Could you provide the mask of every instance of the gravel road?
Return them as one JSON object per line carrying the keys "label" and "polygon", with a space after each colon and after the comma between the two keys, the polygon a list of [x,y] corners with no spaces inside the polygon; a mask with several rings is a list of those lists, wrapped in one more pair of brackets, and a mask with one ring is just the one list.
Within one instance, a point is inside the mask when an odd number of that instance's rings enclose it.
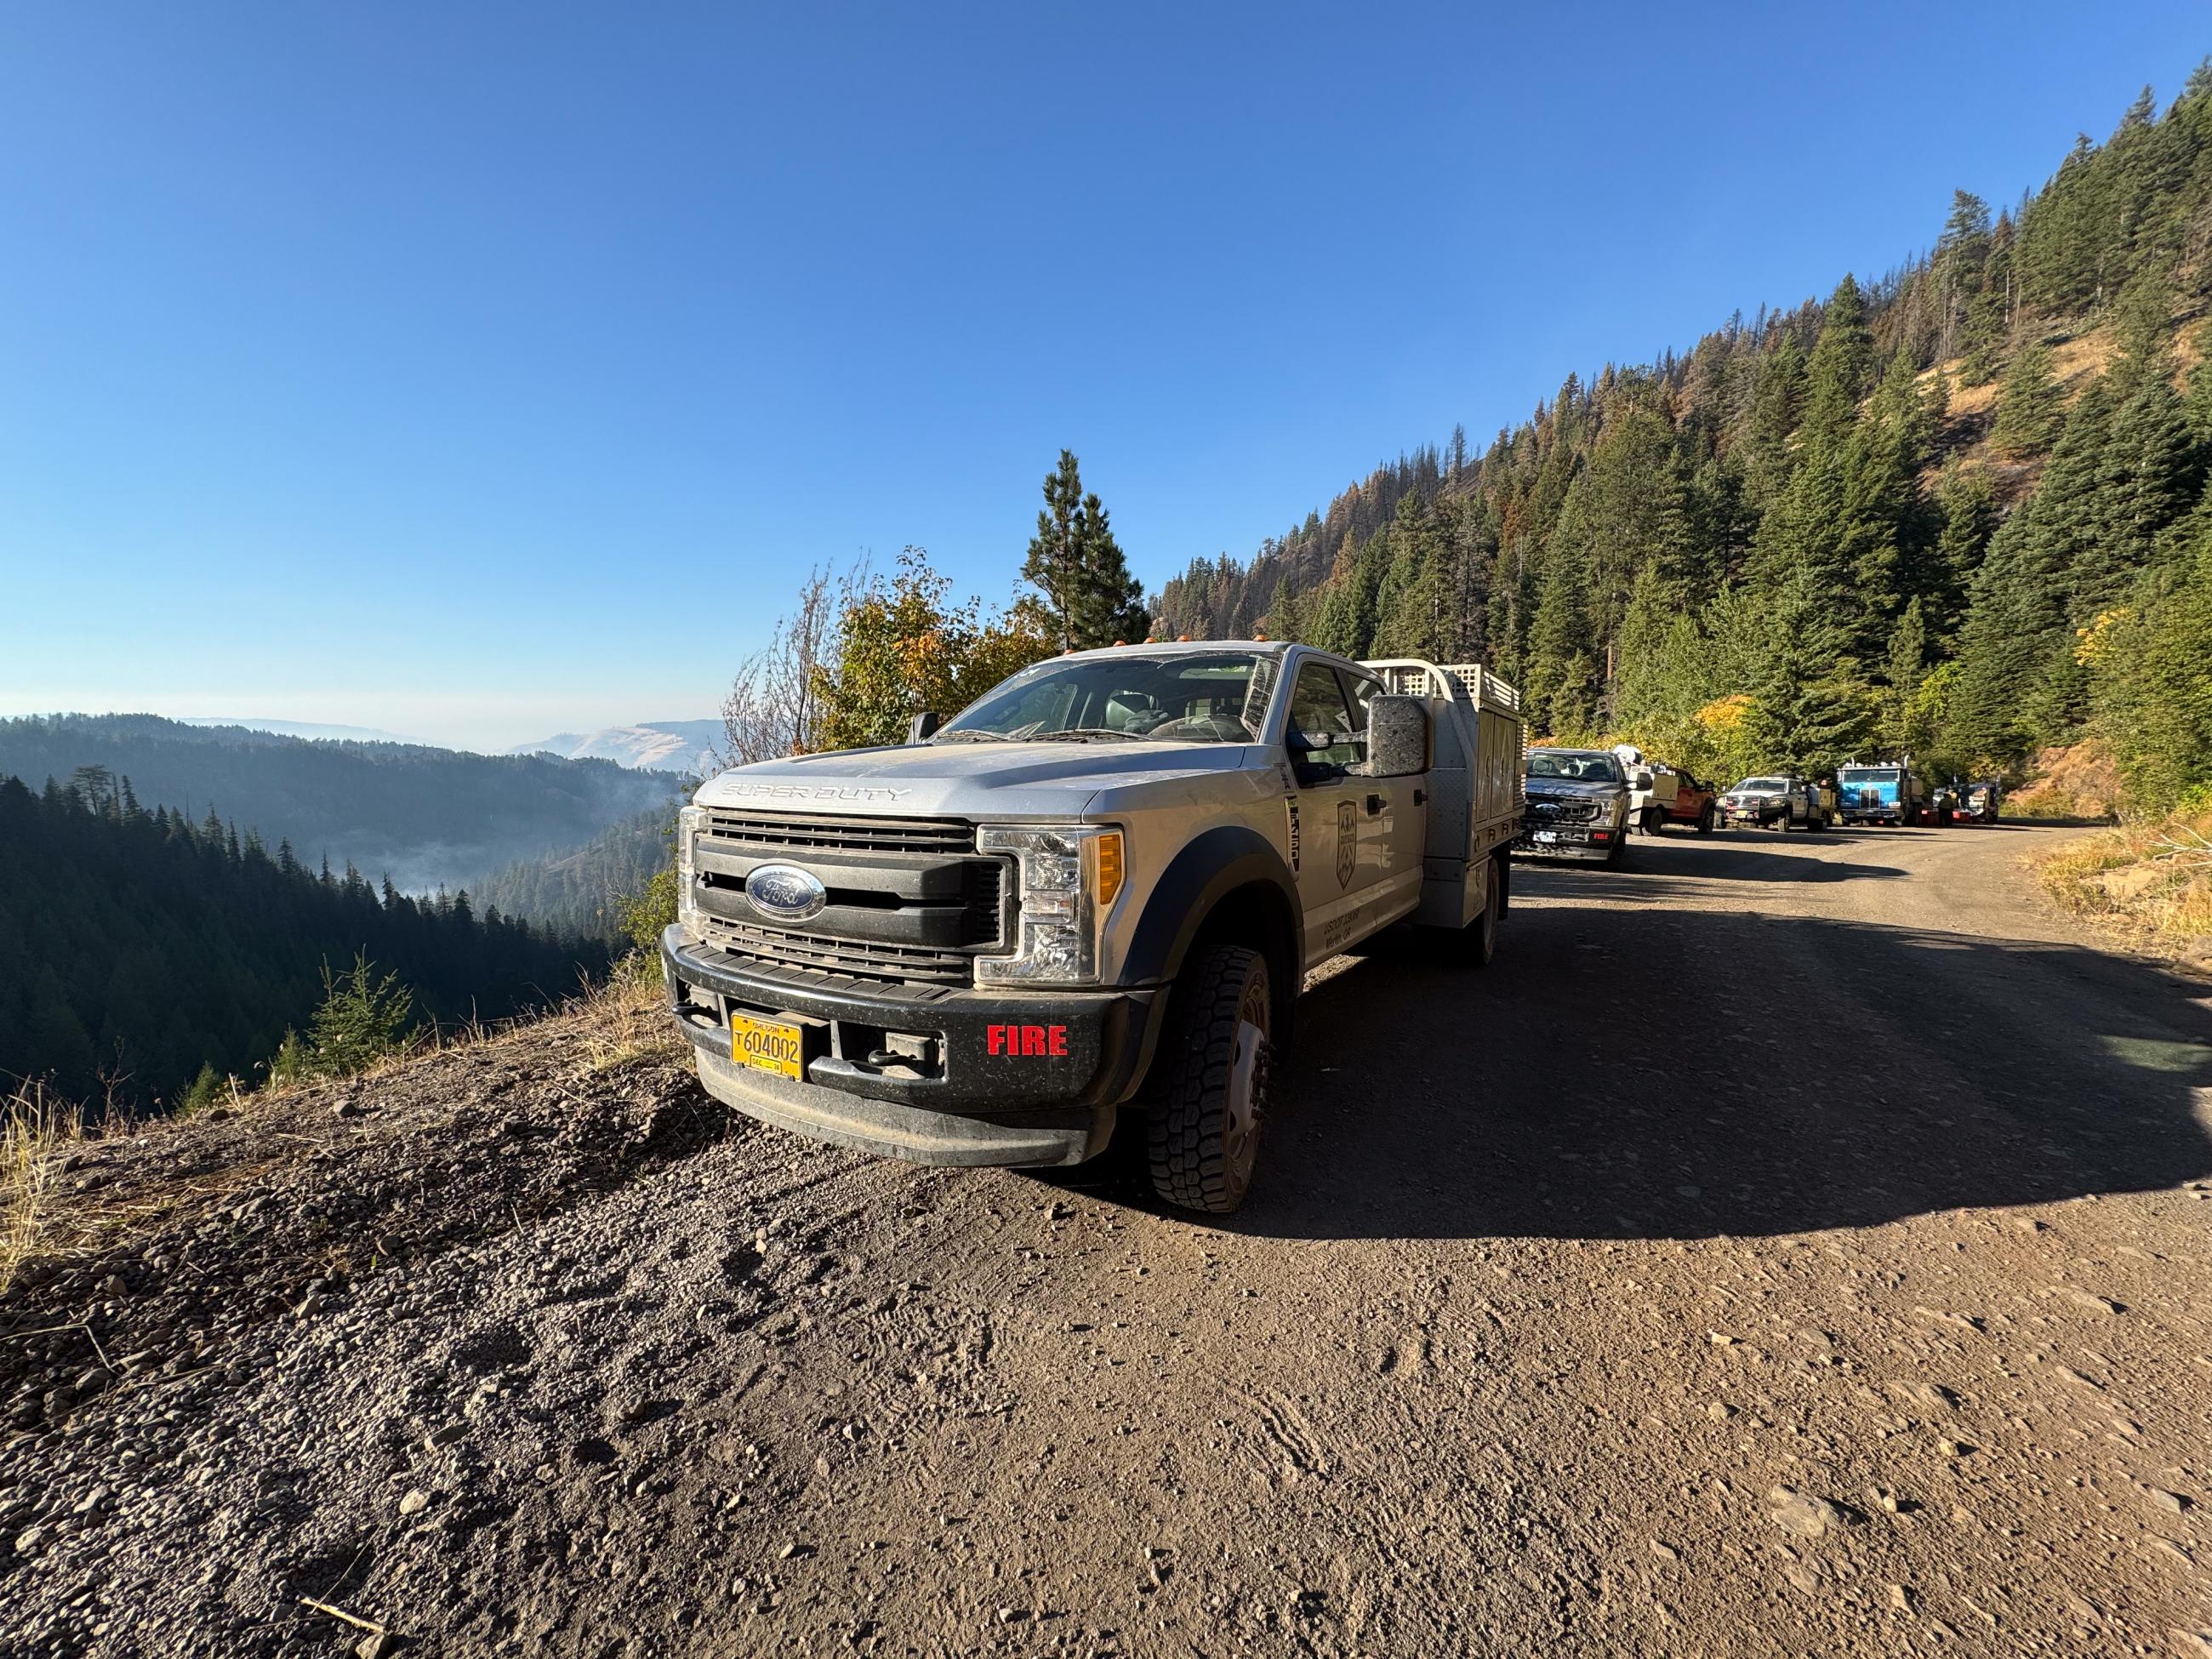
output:
{"label": "gravel road", "polygon": [[1639,838],[1626,870],[1522,868],[1495,967],[1477,973],[1399,948],[1328,965],[1305,1001],[1252,1204],[1225,1226],[1160,1212],[1108,1176],[1069,1182],[881,1164],[733,1119],[693,1087],[649,1009],[601,1008],[360,1081],[88,1148],[62,1176],[54,1248],[0,1307],[0,1652],[237,1656],[378,1652],[379,1640],[300,1598],[386,1626],[410,1650],[451,1654],[2211,1654],[2212,996],[2157,968],[2100,950],[2039,906],[2019,860],[2061,830],[1997,828]]}

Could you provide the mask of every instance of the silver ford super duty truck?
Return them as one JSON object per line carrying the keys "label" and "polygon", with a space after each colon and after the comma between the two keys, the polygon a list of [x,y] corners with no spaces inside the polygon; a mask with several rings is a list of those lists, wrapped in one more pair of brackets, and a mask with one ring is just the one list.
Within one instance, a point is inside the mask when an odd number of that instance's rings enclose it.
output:
{"label": "silver ford super duty truck", "polygon": [[1271,1076],[1305,970],[1400,921],[1455,933],[1468,963],[1487,963],[1508,897],[1508,848],[1522,827],[1522,724],[1514,690],[1479,666],[1346,660],[1307,647],[1255,641],[1147,645],[1072,653],[1017,673],[940,727],[921,715],[908,744],[798,757],[735,769],[703,785],[679,825],[679,919],[662,939],[667,990],[708,1091],[744,1113],[801,1133],[923,1163],[1073,1165],[1103,1152],[1122,1111],[1143,1113],[1152,1182],[1167,1201],[1213,1213],[1235,1211],[1249,1188]]}

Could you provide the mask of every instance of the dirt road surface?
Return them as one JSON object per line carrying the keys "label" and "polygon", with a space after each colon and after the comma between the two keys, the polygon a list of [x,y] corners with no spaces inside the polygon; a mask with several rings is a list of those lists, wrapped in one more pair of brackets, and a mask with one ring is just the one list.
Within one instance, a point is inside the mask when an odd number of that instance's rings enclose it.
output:
{"label": "dirt road surface", "polygon": [[692,1087],[648,1011],[556,1022],[361,1082],[92,1148],[60,1182],[73,1218],[0,1310],[0,1651],[236,1655],[339,1654],[376,1638],[300,1602],[312,1596],[441,1654],[2212,1654],[2211,1004],[2207,988],[2094,947],[2039,906],[2019,860],[2061,830],[1999,828],[1639,838],[1628,870],[1523,868],[1496,965],[1476,972],[1397,950],[1328,965],[1306,1000],[1252,1204],[1224,1226],[1163,1212],[1116,1186],[884,1164],[734,1120]]}

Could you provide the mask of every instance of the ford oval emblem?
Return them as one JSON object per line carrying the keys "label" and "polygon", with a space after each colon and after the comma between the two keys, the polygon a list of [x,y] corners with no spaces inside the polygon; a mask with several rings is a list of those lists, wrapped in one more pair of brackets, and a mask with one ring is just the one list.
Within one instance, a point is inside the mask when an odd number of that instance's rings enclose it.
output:
{"label": "ford oval emblem", "polygon": [[828,894],[823,883],[810,872],[789,865],[771,864],[757,866],[744,877],[744,893],[754,907],[766,915],[783,920],[797,921],[813,918],[825,908]]}

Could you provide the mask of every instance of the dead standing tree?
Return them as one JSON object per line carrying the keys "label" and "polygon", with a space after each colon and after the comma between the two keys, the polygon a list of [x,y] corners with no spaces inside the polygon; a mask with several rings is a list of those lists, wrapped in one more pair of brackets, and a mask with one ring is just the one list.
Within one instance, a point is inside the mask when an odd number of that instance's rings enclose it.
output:
{"label": "dead standing tree", "polygon": [[834,674],[838,620],[852,594],[866,582],[865,562],[841,574],[827,568],[811,568],[791,612],[780,619],[769,645],[742,663],[722,708],[725,738],[723,763],[732,766],[810,751],[821,720],[823,688]]}

